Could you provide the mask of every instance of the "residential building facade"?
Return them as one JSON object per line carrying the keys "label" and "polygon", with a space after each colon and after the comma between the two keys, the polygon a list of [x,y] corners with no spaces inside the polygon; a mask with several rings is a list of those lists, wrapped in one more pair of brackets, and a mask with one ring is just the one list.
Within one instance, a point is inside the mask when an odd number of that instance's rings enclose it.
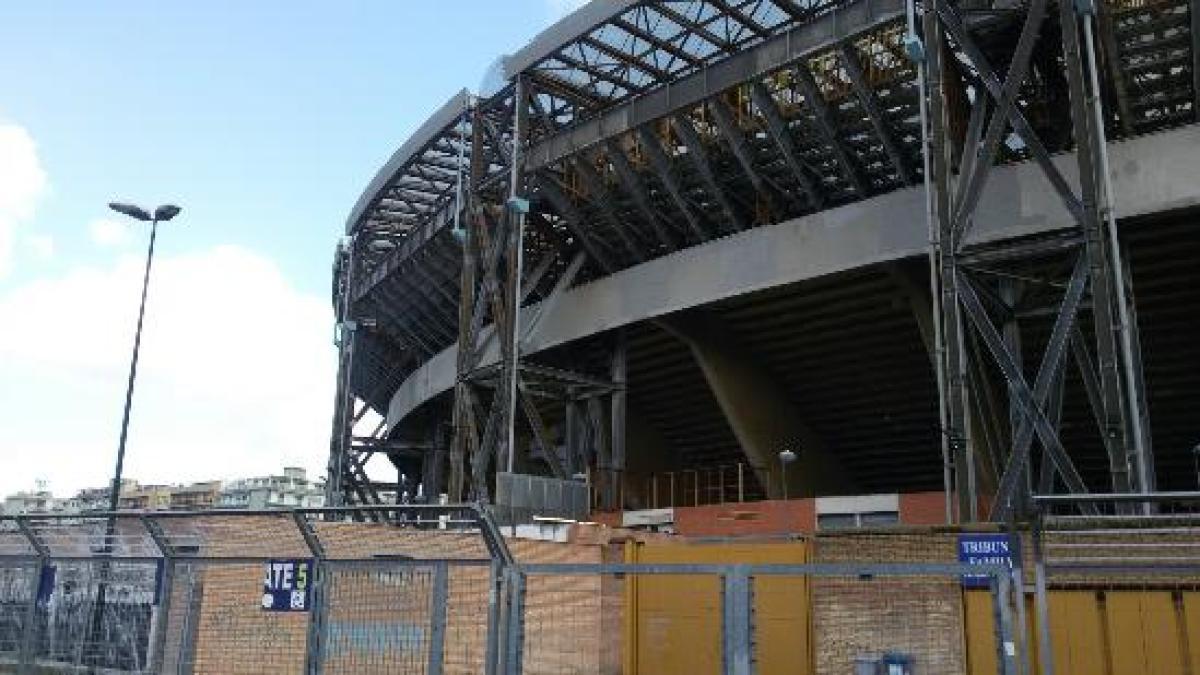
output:
{"label": "residential building facade", "polygon": [[323,483],[308,480],[305,469],[297,467],[286,467],[282,474],[245,478],[227,482],[222,491],[219,504],[220,508],[249,509],[294,508],[308,508],[324,506],[325,502]]}

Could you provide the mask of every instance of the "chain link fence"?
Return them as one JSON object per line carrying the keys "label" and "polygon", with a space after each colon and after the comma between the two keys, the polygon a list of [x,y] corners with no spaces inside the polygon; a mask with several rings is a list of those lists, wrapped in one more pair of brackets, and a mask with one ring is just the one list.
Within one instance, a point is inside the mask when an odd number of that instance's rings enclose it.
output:
{"label": "chain link fence", "polygon": [[492,522],[472,506],[393,506],[340,509],[79,515],[0,518],[0,672],[29,673],[482,673],[496,660],[500,567],[512,561]]}

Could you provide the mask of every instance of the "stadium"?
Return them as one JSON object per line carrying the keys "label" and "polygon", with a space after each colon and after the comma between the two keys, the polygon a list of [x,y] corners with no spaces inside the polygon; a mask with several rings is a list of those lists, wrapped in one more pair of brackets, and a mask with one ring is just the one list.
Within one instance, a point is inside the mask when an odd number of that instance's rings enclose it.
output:
{"label": "stadium", "polygon": [[[791,497],[936,492],[945,495],[947,521],[1000,519],[1033,492],[1123,492],[1196,488],[1199,432],[1192,405],[1200,377],[1200,231],[1197,227],[1196,18],[1183,0],[1125,0],[1095,4],[961,2],[917,14],[901,0],[614,1],[590,2],[498,61],[484,92],[455,94],[397,149],[354,203],[334,264],[333,301],[339,317],[340,371],[330,459],[331,497],[341,503],[378,503],[391,486],[364,472],[366,461],[382,453],[397,468],[395,493],[428,500],[437,495],[578,516],[570,486],[585,482],[591,509],[603,511]],[[552,503],[522,501],[533,484],[555,488]],[[354,425],[370,409],[384,417],[372,434]]]}
{"label": "stadium", "polygon": [[335,251],[331,288],[339,359],[324,506],[0,515],[0,672],[561,674],[758,673],[988,675],[1200,672],[1200,420],[1200,226],[1198,3],[1176,0],[592,0],[493,65],[478,92],[462,89],[429,115],[360,192]]}

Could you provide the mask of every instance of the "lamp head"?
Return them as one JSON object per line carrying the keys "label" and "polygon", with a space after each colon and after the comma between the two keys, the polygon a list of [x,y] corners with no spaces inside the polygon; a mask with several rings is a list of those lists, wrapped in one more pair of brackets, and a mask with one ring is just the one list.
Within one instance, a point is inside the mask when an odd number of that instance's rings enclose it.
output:
{"label": "lamp head", "polygon": [[784,449],[779,454],[779,458],[782,464],[789,464],[794,462],[798,456],[792,449]]}
{"label": "lamp head", "polygon": [[123,214],[141,221],[148,221],[152,219],[151,215],[144,209],[133,204],[117,202],[108,203],[109,208],[116,212]]}
{"label": "lamp head", "polygon": [[181,212],[181,207],[171,204],[166,204],[158,207],[154,213],[154,219],[161,222],[165,222],[170,220]]}

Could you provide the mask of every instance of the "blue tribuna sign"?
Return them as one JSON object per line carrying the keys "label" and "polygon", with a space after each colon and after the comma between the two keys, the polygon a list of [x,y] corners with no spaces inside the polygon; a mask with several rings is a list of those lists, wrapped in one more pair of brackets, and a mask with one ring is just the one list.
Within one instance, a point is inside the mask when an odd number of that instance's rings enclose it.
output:
{"label": "blue tribuna sign", "polygon": [[311,590],[313,579],[312,561],[306,559],[276,560],[266,561],[262,605],[264,611],[302,612],[309,610],[311,599]]}
{"label": "blue tribuna sign", "polygon": [[[958,538],[958,558],[960,563],[965,565],[1002,566],[1012,569],[1014,565],[1013,559],[1020,554],[1015,541],[1006,534],[960,534]],[[978,575],[964,574],[962,580],[963,585],[967,587],[987,587],[989,583],[988,575]]]}

